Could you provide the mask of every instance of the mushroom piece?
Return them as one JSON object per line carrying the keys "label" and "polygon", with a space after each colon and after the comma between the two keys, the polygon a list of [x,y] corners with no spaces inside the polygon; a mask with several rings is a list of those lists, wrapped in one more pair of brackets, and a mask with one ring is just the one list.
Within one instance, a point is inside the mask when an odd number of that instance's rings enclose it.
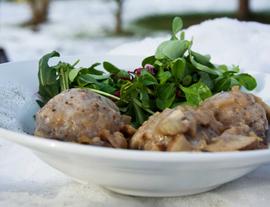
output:
{"label": "mushroom piece", "polygon": [[268,122],[267,117],[270,113],[269,107],[260,99],[252,94],[241,92],[238,87],[233,87],[230,92],[222,92],[215,95],[206,100],[197,108],[179,106],[173,109],[165,109],[162,113],[157,113],[152,116],[139,128],[130,141],[130,148],[135,149],[147,150],[168,151],[229,151],[253,149],[267,148],[267,138],[266,133],[268,129]]}

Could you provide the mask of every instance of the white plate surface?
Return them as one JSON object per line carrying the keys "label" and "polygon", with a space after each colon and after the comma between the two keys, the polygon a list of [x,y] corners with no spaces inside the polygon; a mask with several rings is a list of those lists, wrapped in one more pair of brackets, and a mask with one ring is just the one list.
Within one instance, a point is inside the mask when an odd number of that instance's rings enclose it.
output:
{"label": "white plate surface", "polygon": [[[62,172],[78,181],[85,183],[90,182],[100,185],[117,192],[125,194],[141,196],[173,196],[194,194],[210,190],[230,181],[234,180],[254,170],[258,167],[270,161],[270,149],[239,152],[213,153],[201,153],[179,152],[170,153],[112,149],[63,142],[42,138],[38,138],[16,130],[0,128],[0,138],[6,139],[29,148],[42,160]],[[11,83],[19,86],[29,97],[26,102],[26,104],[19,107],[16,112],[17,116],[16,120],[19,126],[26,132],[31,132],[34,127],[33,115],[38,108],[35,103],[34,96],[38,89],[37,72],[37,61],[26,61],[28,62],[9,63],[0,65],[0,85],[10,84]],[[81,65],[86,66],[98,61],[108,60],[113,63],[127,69],[135,68],[140,65],[141,58],[137,57],[114,56],[102,57],[93,57],[82,56],[78,57],[67,57],[62,60],[73,62],[77,59],[81,59]],[[269,104],[270,99],[269,91],[270,89],[270,75],[262,73],[253,73],[257,78],[259,85],[254,93],[261,97]]]}

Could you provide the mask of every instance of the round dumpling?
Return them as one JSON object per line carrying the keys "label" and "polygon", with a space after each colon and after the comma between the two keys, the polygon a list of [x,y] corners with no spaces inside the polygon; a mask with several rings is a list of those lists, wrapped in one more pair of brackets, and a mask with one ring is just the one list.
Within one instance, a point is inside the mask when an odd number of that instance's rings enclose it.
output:
{"label": "round dumpling", "polygon": [[89,144],[125,148],[127,147],[127,142],[123,134],[120,132],[122,128],[130,122],[129,117],[123,116],[121,115],[117,106],[109,99],[99,95],[87,89],[81,89],[75,88],[73,89],[67,90],[57,95],[48,102],[36,115],[36,126],[35,135],[38,136],[67,141]]}

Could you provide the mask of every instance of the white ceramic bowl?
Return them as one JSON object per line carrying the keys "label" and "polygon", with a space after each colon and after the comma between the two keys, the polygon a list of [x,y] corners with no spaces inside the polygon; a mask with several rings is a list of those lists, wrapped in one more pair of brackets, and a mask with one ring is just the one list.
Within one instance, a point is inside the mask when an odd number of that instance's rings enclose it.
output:
{"label": "white ceramic bowl", "polygon": [[[207,191],[240,177],[252,171],[261,165],[270,161],[270,149],[239,152],[213,153],[199,153],[179,152],[171,153],[113,149],[62,142],[43,138],[38,138],[28,134],[4,129],[0,127],[0,138],[7,139],[31,149],[40,159],[62,172],[78,181],[86,183],[89,182],[97,184],[116,192],[130,195],[145,196],[173,196],[194,194]],[[0,83],[15,82],[21,86],[31,97],[38,90],[37,73],[37,61],[29,61],[27,62],[10,63],[0,65]],[[82,56],[65,58],[66,61],[72,62],[77,59],[81,59],[81,65],[89,65],[96,61],[108,60],[127,69],[139,66],[141,58],[117,56],[103,57],[88,57]],[[27,104],[18,108],[17,119],[19,125],[23,128],[25,132],[31,132],[34,127],[33,115],[38,108],[33,99],[29,98]],[[270,78],[269,74],[255,73],[260,86],[256,89],[255,93],[269,102]]]}

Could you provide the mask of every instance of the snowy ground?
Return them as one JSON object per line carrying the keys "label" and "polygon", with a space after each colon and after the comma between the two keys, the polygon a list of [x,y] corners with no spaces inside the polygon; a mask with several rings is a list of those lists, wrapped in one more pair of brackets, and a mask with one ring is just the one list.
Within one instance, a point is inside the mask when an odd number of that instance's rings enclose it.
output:
{"label": "snowy ground", "polygon": [[[19,4],[0,2],[0,45],[6,49],[9,57],[13,61],[38,58],[43,54],[52,50],[59,50],[63,55],[84,54],[102,54],[107,52],[113,48],[127,42],[140,39],[143,37],[105,37],[106,32],[112,30],[114,22],[113,17],[113,13],[115,9],[115,3],[111,0],[80,0],[64,1],[56,1],[51,5],[50,18],[50,22],[42,27],[39,32],[34,32],[28,29],[18,27],[18,24],[29,18],[29,8],[23,3]],[[172,0],[168,1],[162,0],[126,0],[124,18],[125,26],[128,26],[130,22],[139,17],[160,13],[179,13],[211,11],[234,11],[237,7],[237,0],[228,0],[224,1],[218,0]],[[253,10],[263,10],[270,9],[270,4],[269,0],[252,0],[251,5]]]}

